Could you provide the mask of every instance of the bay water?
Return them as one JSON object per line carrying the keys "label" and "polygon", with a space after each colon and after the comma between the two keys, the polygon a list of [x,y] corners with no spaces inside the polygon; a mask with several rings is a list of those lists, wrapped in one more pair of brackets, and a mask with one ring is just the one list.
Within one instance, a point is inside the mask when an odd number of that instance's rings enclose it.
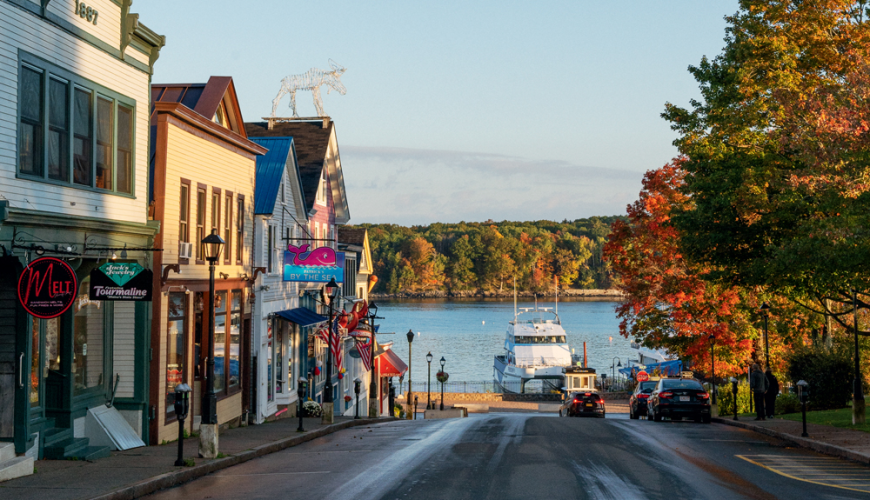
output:
{"label": "bay water", "polygon": [[[413,344],[412,380],[416,383],[427,381],[426,353],[432,352],[432,383],[435,384],[435,374],[440,368],[439,361],[443,355],[446,361],[445,370],[450,376],[450,382],[480,382],[493,380],[493,356],[504,353],[504,345],[507,328],[514,315],[513,300],[486,300],[406,299],[399,301],[377,300],[380,332],[394,332],[396,335],[379,335],[378,341],[382,343],[393,341],[393,351],[407,364],[409,355],[407,333],[410,329],[415,332]],[[587,345],[588,366],[596,369],[598,374],[606,373],[610,378],[612,365],[620,363],[625,367],[629,359],[637,359],[637,351],[631,348],[629,340],[619,335],[615,301],[580,299],[569,299],[558,303],[558,312],[570,347],[582,357],[584,340]],[[518,307],[535,307],[535,302],[519,301]],[[552,303],[538,301],[538,307],[554,307]]]}

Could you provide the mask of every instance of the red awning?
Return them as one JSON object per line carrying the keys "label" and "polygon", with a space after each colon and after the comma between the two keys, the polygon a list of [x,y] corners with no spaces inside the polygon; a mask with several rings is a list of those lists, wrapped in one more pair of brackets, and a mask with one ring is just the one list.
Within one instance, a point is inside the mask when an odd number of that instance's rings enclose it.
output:
{"label": "red awning", "polygon": [[379,369],[379,377],[390,376],[402,376],[408,369],[407,365],[391,350],[387,350],[383,354],[378,356],[377,358]]}

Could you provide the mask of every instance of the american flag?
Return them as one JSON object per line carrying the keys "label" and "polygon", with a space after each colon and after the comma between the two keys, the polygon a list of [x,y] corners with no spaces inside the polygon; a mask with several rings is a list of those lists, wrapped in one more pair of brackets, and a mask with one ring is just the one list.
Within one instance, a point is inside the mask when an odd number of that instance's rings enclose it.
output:
{"label": "american flag", "polygon": [[335,367],[340,372],[342,365],[342,353],[340,347],[340,343],[341,335],[339,329],[340,327],[339,322],[343,315],[336,314],[330,332],[330,340],[329,345],[332,352]]}
{"label": "american flag", "polygon": [[371,333],[364,331],[356,330],[352,335],[358,338],[365,337],[366,341],[357,341],[356,346],[366,371],[371,370],[371,348],[372,344],[371,337]]}

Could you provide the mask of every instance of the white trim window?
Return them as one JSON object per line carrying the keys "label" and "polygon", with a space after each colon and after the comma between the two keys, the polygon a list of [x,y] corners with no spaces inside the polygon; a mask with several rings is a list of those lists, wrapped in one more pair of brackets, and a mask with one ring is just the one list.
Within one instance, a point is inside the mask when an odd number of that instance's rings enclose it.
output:
{"label": "white trim window", "polygon": [[316,201],[322,205],[326,205],[327,201],[327,194],[328,186],[327,171],[325,167],[321,172],[320,182],[318,188],[316,197]]}
{"label": "white trim window", "polygon": [[268,224],[267,229],[267,239],[265,248],[266,252],[266,268],[268,274],[275,274],[276,260],[275,248],[276,240],[276,227]]}

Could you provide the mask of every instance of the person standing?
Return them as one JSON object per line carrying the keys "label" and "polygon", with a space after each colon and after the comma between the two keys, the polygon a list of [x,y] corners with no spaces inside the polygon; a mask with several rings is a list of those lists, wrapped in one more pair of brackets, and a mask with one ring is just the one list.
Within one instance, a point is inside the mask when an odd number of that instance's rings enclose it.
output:
{"label": "person standing", "polygon": [[780,391],[778,379],[773,374],[769,366],[765,372],[765,376],[768,383],[768,388],[765,397],[765,405],[766,415],[769,419],[774,417],[775,405],[776,399]]}
{"label": "person standing", "polygon": [[752,365],[752,372],[750,378],[750,388],[753,393],[756,413],[756,420],[765,420],[765,394],[768,388],[767,378],[757,362]]}

